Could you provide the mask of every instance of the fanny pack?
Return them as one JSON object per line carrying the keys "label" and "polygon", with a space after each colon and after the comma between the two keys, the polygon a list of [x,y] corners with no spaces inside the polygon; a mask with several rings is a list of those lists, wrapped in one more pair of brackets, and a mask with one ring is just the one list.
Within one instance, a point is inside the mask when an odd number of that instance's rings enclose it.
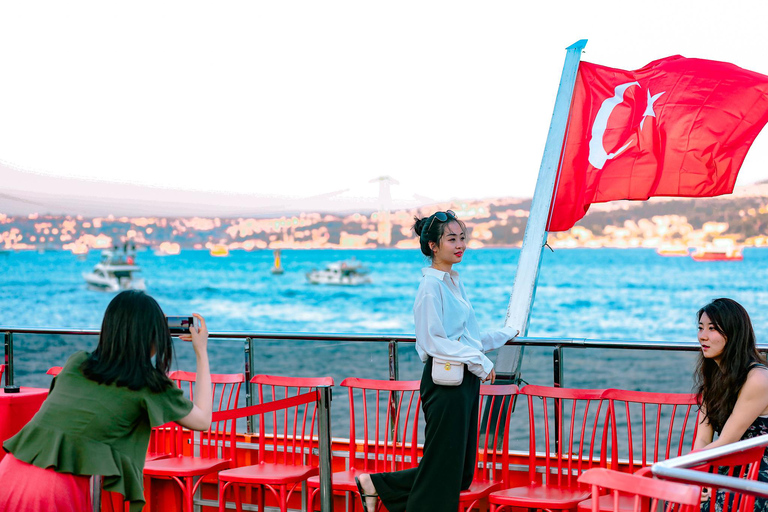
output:
{"label": "fanny pack", "polygon": [[464,370],[464,363],[437,358],[433,358],[431,374],[433,382],[438,385],[447,386],[458,386],[463,382]]}

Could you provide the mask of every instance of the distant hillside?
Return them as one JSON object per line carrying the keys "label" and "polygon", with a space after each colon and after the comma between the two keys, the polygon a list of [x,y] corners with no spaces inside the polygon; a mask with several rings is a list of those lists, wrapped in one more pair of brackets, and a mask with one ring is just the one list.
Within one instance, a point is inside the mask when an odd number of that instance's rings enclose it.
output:
{"label": "distant hillside", "polygon": [[[413,217],[427,215],[436,210],[453,209],[469,228],[471,247],[522,246],[531,199],[500,198],[480,200],[459,200],[417,208],[394,210],[388,217],[379,213],[328,214],[315,212],[286,216],[243,217],[191,216],[94,217],[38,214],[14,215],[0,211],[0,248],[23,250],[37,248],[75,250],[100,249],[128,241],[157,248],[163,242],[177,242],[183,248],[208,249],[214,244],[225,244],[231,249],[302,248],[341,248],[416,247],[417,243],[412,231]],[[768,245],[768,184],[757,184],[736,190],[733,195],[704,199],[656,198],[643,202],[623,201],[593,205],[588,214],[570,232],[550,233],[548,240],[553,247],[655,247],[670,243],[694,246],[724,237],[745,245]]]}

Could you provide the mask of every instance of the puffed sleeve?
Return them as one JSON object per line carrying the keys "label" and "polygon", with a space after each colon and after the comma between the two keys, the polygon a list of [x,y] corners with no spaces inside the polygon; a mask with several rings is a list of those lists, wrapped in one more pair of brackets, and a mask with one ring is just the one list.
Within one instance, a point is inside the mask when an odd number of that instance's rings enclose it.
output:
{"label": "puffed sleeve", "polygon": [[480,338],[483,348],[483,352],[488,352],[504,346],[506,342],[512,339],[518,334],[517,330],[511,327],[504,327],[497,330],[484,332],[480,331],[479,326],[476,319],[474,310],[472,308],[468,322],[474,326],[474,332],[480,332]]}
{"label": "puffed sleeve", "polygon": [[171,385],[162,391],[158,392],[147,391],[144,398],[144,405],[147,411],[150,423],[152,427],[159,426],[169,422],[176,421],[188,415],[192,411],[193,404],[189,399],[184,396],[182,390],[175,386]]}
{"label": "puffed sleeve", "polygon": [[[483,352],[488,352],[504,346],[506,342],[514,338],[519,332],[515,329],[511,327],[504,327],[497,330],[484,332],[480,330],[475,314],[474,309],[470,307],[470,313],[467,322],[467,327],[470,332],[475,333],[479,333],[481,343],[483,348]],[[467,296],[462,282],[460,283],[461,293],[466,298]]]}
{"label": "puffed sleeve", "polygon": [[431,356],[466,363],[470,372],[484,380],[492,369],[493,364],[481,351],[463,344],[456,340],[452,340],[447,337],[443,326],[442,305],[439,297],[431,293],[424,293],[419,295],[414,305],[414,317],[416,336],[417,341],[424,351]]}

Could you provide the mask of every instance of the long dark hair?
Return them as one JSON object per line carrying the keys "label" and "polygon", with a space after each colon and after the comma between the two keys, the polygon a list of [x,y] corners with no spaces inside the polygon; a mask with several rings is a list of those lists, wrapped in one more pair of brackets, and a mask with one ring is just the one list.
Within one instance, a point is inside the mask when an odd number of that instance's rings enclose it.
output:
{"label": "long dark hair", "polygon": [[732,412],[741,389],[751,368],[756,364],[765,364],[765,360],[757,350],[754,330],[748,313],[738,302],[727,298],[718,298],[701,308],[696,315],[698,321],[705,312],[715,328],[726,340],[722,355],[718,364],[714,360],[703,357],[703,353],[699,355],[694,377],[694,384],[700,406],[705,405],[706,417],[715,432],[721,432],[725,423]]}
{"label": "long dark hair", "polygon": [[[108,384],[114,383],[135,390],[147,387],[153,391],[160,391],[172,384],[166,374],[170,368],[173,356],[173,346],[165,315],[156,301],[144,292],[130,290],[122,292],[115,296],[106,309],[103,320],[97,348],[81,365],[81,369],[86,377],[97,382]],[[152,366],[152,354],[155,350],[155,364]]]}
{"label": "long dark hair", "polygon": [[436,212],[431,215],[423,218],[414,217],[415,222],[413,226],[414,231],[418,237],[419,235],[421,252],[426,256],[432,258],[434,255],[429,243],[434,242],[439,247],[446,225],[456,220],[466,234],[467,230],[466,225],[452,213],[447,213],[445,221],[440,221],[440,219],[435,217]]}

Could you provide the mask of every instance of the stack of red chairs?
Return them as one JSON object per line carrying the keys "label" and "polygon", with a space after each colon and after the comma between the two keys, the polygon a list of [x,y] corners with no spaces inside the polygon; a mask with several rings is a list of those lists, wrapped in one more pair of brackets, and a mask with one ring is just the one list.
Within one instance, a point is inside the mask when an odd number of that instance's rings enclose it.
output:
{"label": "stack of red chairs", "polygon": [[460,492],[459,511],[469,511],[475,508],[491,493],[505,488],[509,478],[509,427],[515,395],[520,391],[516,385],[481,385],[477,432],[477,446],[478,450],[474,476],[470,489]]}
{"label": "stack of red chairs", "polygon": [[[229,468],[234,460],[235,446],[227,442],[231,432],[235,432],[235,420],[212,421],[210,428],[203,432],[188,431],[174,422],[156,429],[151,450],[156,457],[146,462],[144,470],[145,480],[145,495],[151,496],[150,488],[152,479],[161,479],[176,482],[181,492],[181,509],[185,512],[193,512],[194,495],[207,476]],[[237,406],[240,388],[245,379],[243,374],[212,374],[214,411],[225,411]],[[188,386],[190,399],[194,399],[193,390],[196,374],[191,372],[173,372],[168,376],[181,387]],[[169,456],[159,456],[165,452]],[[215,478],[209,482],[216,483]]]}
{"label": "stack of red chairs", "polygon": [[[609,424],[606,402],[603,397],[604,390],[587,390],[527,385],[520,392],[527,400],[529,430],[528,485],[492,492],[488,498],[492,512],[511,507],[548,510],[574,510],[580,502],[590,497],[590,489],[576,479],[582,472],[595,467],[606,467],[608,454]],[[536,471],[540,466],[543,473]],[[543,459],[540,464],[538,457]]]}
{"label": "stack of red chairs", "polygon": [[[697,428],[697,407],[696,396],[692,394],[660,393],[611,389],[606,389],[602,396],[608,400],[608,410],[611,423],[611,469],[632,473],[638,472],[647,473],[650,465],[657,462],[686,454],[692,450]],[[614,506],[611,496],[601,496],[598,504],[600,511],[609,512]],[[593,506],[591,498],[578,504],[578,512],[589,512]],[[627,498],[622,498],[621,502],[626,510],[631,510],[632,502]]]}
{"label": "stack of red chairs", "polygon": [[[264,510],[266,490],[270,492],[282,512],[286,512],[291,496],[301,483],[311,477],[319,474],[316,451],[318,446],[318,431],[317,400],[309,402],[299,401],[294,405],[288,405],[270,413],[259,414],[259,443],[256,464],[227,469],[219,472],[219,511],[225,511],[226,493],[230,486],[234,488],[235,503],[238,511],[242,511],[241,487],[255,487],[257,492],[256,503],[260,512]],[[300,378],[257,375],[249,381],[258,386],[259,405],[291,398],[298,398],[309,393],[315,393],[319,386],[334,386],[332,377]]]}
{"label": "stack of red chairs", "polygon": [[[581,483],[590,486],[590,492],[594,495],[605,495],[609,512],[655,512],[661,510],[668,512],[698,512],[701,493],[700,488],[696,486],[654,479],[604,468],[595,468],[586,471],[578,478]],[[601,510],[596,499],[592,504],[592,512],[597,512]],[[628,502],[629,508],[625,507]]]}
{"label": "stack of red chairs", "polygon": [[[396,381],[348,378],[340,384],[348,389],[349,403],[349,469],[332,473],[332,485],[334,493],[344,493],[347,499],[347,510],[359,510],[359,495],[354,478],[360,474],[402,470],[414,467],[418,464],[418,443],[421,407],[419,392],[420,381]],[[315,511],[315,499],[319,490],[319,478],[315,476],[308,480],[309,494],[308,510]]]}

